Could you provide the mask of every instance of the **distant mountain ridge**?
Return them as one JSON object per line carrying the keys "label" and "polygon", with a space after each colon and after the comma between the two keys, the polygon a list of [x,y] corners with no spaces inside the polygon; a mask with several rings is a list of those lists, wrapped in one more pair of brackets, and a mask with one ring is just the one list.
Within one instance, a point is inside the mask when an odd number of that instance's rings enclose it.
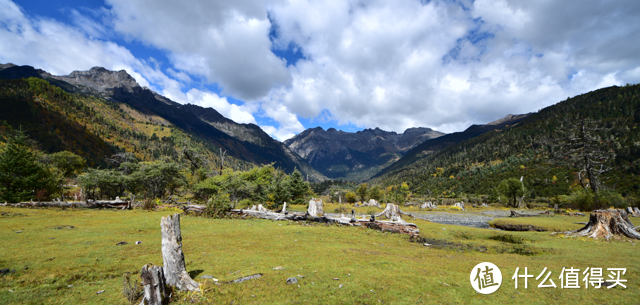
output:
{"label": "distant mountain ridge", "polygon": [[420,144],[415,147],[408,152],[401,158],[375,175],[376,178],[409,165],[436,152],[440,151],[446,148],[490,131],[502,129],[508,125],[515,125],[530,116],[531,112],[527,114],[514,115],[510,114],[501,119],[489,123],[484,125],[472,125],[464,131],[452,133]]}
{"label": "distant mountain ridge", "polygon": [[326,176],[333,179],[366,180],[385,167],[401,157],[407,151],[425,141],[440,137],[443,133],[425,127],[411,128],[400,134],[393,132],[384,131],[378,128],[365,130],[354,133],[339,131],[333,128],[326,130],[320,127],[308,129],[284,142],[286,146],[308,161],[310,165]]}
{"label": "distant mountain ridge", "polygon": [[272,163],[288,172],[298,168],[303,174],[308,175],[310,181],[321,181],[326,178],[308,165],[306,161],[293,152],[282,143],[272,138],[255,124],[240,124],[226,118],[212,108],[205,108],[195,105],[182,105],[156,93],[146,87],[142,87],[125,70],[113,71],[100,67],[94,67],[87,71],[75,71],[65,76],[55,76],[45,71],[28,66],[18,66],[11,64],[0,65],[0,78],[9,79],[36,77],[44,79],[68,92],[94,95],[108,100],[126,104],[147,116],[161,118],[159,120],[178,127],[196,136],[201,138],[226,151],[233,157],[256,164],[267,164]]}

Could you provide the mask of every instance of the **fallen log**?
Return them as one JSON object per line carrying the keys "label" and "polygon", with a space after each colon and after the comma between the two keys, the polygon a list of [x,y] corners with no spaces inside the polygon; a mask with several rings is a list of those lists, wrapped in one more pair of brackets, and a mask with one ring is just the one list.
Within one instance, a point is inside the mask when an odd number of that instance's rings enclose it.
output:
{"label": "fallen log", "polygon": [[186,213],[192,212],[198,214],[200,214],[204,212],[206,208],[206,206],[202,205],[196,205],[188,204],[190,205],[185,205],[180,208]]}
{"label": "fallen log", "polygon": [[[329,224],[338,224],[352,226],[363,226],[384,231],[413,235],[419,234],[419,230],[415,224],[406,222],[397,215],[392,217],[393,221],[375,221],[375,215],[372,215],[370,219],[366,219],[366,216],[361,219],[357,219],[354,217],[331,217],[327,216],[315,217],[306,213],[290,213],[286,214],[271,212],[262,212],[249,210],[235,209],[230,212],[240,215],[247,215],[262,219],[300,221],[308,221]],[[400,211],[401,214],[410,215],[410,214]],[[371,223],[374,223],[378,225],[372,225]]]}
{"label": "fallen log", "polygon": [[22,202],[14,204],[3,204],[3,206],[24,207],[62,207],[69,208],[73,207],[90,208],[107,208],[122,209],[122,210],[131,208],[131,202],[117,199],[117,200],[110,201],[98,200],[100,201],[88,200],[84,202],[80,201],[74,202],[61,201],[41,202]]}
{"label": "fallen log", "polygon": [[588,224],[584,227],[577,230],[565,232],[560,232],[567,236],[580,237],[582,236],[597,239],[603,237],[608,241],[612,237],[619,235],[634,239],[640,239],[640,234],[628,218],[626,210],[607,209],[609,210],[597,210],[592,212]]}

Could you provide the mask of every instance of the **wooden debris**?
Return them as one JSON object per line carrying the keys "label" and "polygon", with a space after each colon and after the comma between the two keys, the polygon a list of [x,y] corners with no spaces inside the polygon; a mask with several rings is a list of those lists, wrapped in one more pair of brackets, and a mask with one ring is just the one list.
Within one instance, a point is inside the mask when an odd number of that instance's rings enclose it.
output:
{"label": "wooden debris", "polygon": [[263,274],[261,273],[257,273],[259,274],[254,274],[249,276],[245,276],[225,283],[229,284],[236,283],[241,283],[248,280],[260,278]]}
{"label": "wooden debris", "polygon": [[140,304],[155,305],[170,304],[170,298],[171,288],[167,286],[162,267],[153,265],[154,264],[150,263],[143,266],[141,272],[142,283],[144,288],[144,295],[142,303]]}

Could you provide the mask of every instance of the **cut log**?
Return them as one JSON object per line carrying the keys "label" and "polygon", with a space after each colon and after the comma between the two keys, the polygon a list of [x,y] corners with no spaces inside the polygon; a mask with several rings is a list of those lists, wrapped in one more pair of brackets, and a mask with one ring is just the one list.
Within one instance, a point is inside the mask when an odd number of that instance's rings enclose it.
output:
{"label": "cut log", "polygon": [[163,272],[163,268],[150,263],[142,267],[141,273],[142,283],[144,287],[144,296],[141,305],[161,305],[170,303],[171,288],[167,286]]}
{"label": "cut log", "polygon": [[323,215],[323,204],[321,199],[314,199],[316,198],[309,200],[309,204],[307,213],[312,216],[317,217]]}
{"label": "cut log", "polygon": [[597,210],[592,212],[588,223],[586,226],[578,230],[562,232],[568,236],[573,236],[578,237],[583,236],[596,239],[604,237],[607,240],[616,235],[620,235],[635,239],[640,239],[640,235],[628,218],[626,211],[613,209],[606,210]]}
{"label": "cut log", "polygon": [[180,216],[177,212],[176,214],[161,218],[162,237],[163,270],[167,285],[178,288],[183,291],[199,291],[199,284],[192,279],[190,277],[186,270],[184,255],[182,249],[182,241],[180,225]]}
{"label": "cut log", "polygon": [[457,203],[456,203],[452,206],[458,207],[462,210],[464,211],[465,210],[464,206],[464,202],[459,202]]}

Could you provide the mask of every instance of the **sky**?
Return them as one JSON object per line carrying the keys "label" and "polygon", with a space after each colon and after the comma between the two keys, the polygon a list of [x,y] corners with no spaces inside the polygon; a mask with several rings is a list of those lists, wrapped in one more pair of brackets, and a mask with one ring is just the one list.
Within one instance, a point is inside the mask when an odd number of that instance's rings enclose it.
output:
{"label": "sky", "polygon": [[319,126],[352,132],[375,127],[400,133],[410,127],[427,127],[447,133],[464,130],[472,124],[484,124],[511,114],[534,112],[574,96],[608,86],[640,83],[640,1],[562,0],[513,1],[507,0],[421,0],[368,1],[264,0],[168,1],[164,0],[46,1],[18,1],[0,0],[0,62],[34,66],[60,76],[98,66],[113,70],[127,70],[139,83],[179,103],[212,107],[237,123],[255,123],[276,139],[283,141],[306,129]]}

